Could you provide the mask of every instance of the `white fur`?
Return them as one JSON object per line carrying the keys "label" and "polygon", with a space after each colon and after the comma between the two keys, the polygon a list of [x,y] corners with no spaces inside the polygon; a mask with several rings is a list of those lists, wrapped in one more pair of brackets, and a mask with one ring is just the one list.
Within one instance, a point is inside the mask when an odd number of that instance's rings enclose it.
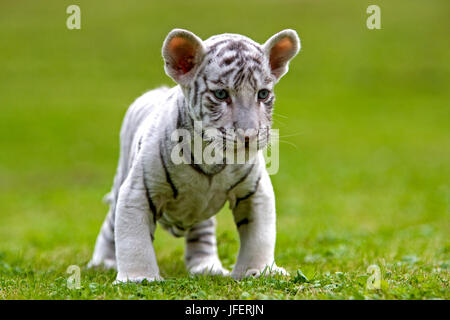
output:
{"label": "white fur", "polygon": [[[193,100],[189,89],[203,58],[197,55],[195,69],[188,74],[179,76],[172,67],[166,66],[166,72],[181,84],[170,89],[165,87],[148,92],[136,100],[130,107],[125,117],[121,131],[121,149],[119,163],[112,190],[107,199],[110,204],[110,209],[97,240],[93,257],[89,266],[104,266],[118,269],[117,282],[150,280],[161,280],[152,241],[157,221],[174,235],[186,237],[186,266],[192,274],[208,273],[228,276],[228,270],[224,269],[217,255],[214,216],[228,201],[237,224],[241,243],[237,261],[231,273],[232,277],[238,279],[247,276],[255,276],[278,273],[287,274],[285,270],[276,266],[274,256],[276,232],[275,200],[272,185],[260,150],[253,164],[227,165],[217,173],[209,174],[210,166],[200,166],[207,174],[200,173],[188,164],[175,165],[166,163],[171,180],[176,187],[176,192],[167,178],[162,159],[170,154],[173,143],[167,139],[167,133],[177,129],[180,112],[184,112],[183,116],[198,116],[197,111],[191,104]],[[203,56],[211,45],[224,38],[240,39],[238,35],[225,35],[212,38],[197,46]],[[182,30],[176,30],[167,37],[166,42],[175,36],[184,36],[193,41],[201,41],[197,36]],[[262,72],[270,73],[267,57],[263,57]],[[260,47],[262,52],[278,38],[279,34]],[[170,52],[164,47],[163,52],[167,61]],[[290,30],[288,36],[295,37]],[[279,78],[273,78],[271,82],[276,82]],[[270,89],[275,83],[268,83]],[[262,117],[256,113],[253,117]]]}

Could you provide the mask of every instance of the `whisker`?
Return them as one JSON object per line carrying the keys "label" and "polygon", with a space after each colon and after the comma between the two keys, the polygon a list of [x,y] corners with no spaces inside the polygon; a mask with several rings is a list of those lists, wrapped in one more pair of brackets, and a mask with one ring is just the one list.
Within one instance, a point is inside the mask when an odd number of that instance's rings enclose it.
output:
{"label": "whisker", "polygon": [[295,147],[296,150],[299,150],[299,147],[295,144],[289,141],[283,140],[279,140],[280,144],[282,143]]}
{"label": "whisker", "polygon": [[302,135],[304,135],[304,132],[299,132],[295,133],[286,135],[279,135],[279,137],[284,137],[282,138],[288,137],[292,137]]}
{"label": "whisker", "polygon": [[279,120],[280,119],[272,118],[273,122],[277,124],[278,125],[286,126],[286,123]]}
{"label": "whisker", "polygon": [[285,118],[287,118],[289,117],[284,115],[274,112],[271,114]]}

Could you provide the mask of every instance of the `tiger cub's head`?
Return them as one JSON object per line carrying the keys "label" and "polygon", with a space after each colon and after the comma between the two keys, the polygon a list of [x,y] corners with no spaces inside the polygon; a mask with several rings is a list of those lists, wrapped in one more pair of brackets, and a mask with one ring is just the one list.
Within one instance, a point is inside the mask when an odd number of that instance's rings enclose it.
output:
{"label": "tiger cub's head", "polygon": [[[184,95],[189,108],[189,114],[193,121],[201,121],[204,129],[216,129],[224,140],[231,139],[242,139],[247,147],[249,141],[256,141],[259,150],[267,144],[272,120],[272,110],[275,97],[273,89],[275,84],[288,70],[289,61],[300,51],[300,41],[296,32],[290,29],[279,32],[269,39],[262,45],[244,36],[236,34],[223,34],[214,36],[204,41],[191,32],[180,29],[174,29],[169,33],[164,42],[162,50],[166,73],[181,86]],[[236,135],[229,135],[232,131]]]}

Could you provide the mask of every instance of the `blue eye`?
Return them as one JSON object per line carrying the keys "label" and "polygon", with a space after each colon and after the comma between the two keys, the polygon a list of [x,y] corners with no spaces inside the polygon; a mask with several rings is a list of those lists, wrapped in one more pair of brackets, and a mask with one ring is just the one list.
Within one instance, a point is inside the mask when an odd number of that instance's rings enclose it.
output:
{"label": "blue eye", "polygon": [[259,100],[263,100],[267,99],[267,98],[269,95],[269,90],[265,89],[262,89],[258,91],[258,98]]}
{"label": "blue eye", "polygon": [[216,98],[220,100],[224,100],[228,98],[229,96],[227,91],[223,89],[218,89],[220,90],[214,90],[213,92]]}

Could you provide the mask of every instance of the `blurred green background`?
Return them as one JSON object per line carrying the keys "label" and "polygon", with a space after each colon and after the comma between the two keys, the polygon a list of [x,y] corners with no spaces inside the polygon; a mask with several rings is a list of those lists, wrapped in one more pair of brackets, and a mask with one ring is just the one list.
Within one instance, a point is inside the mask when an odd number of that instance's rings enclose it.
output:
{"label": "blurred green background", "polygon": [[[157,285],[146,287],[140,298],[391,298],[396,299],[449,298],[448,282],[450,214],[450,2],[445,0],[361,1],[195,1],[25,1],[1,0],[0,5],[0,298],[135,298],[138,287],[131,287],[119,294],[109,286],[115,273],[83,271],[83,294],[62,290],[66,267],[72,264],[84,266],[90,258],[96,237],[107,210],[101,199],[110,188],[118,159],[118,135],[124,113],[132,101],[145,91],[164,84],[173,84],[164,72],[160,50],[164,38],[172,28],[185,28],[205,39],[212,35],[226,32],[243,34],[261,43],[280,30],[290,28],[297,30],[302,42],[302,50],[290,65],[290,71],[277,85],[274,127],[280,130],[280,171],[272,177],[277,201],[277,263],[293,273],[300,267],[310,280],[302,285],[291,281],[274,287],[257,285],[245,290],[227,280],[210,280],[218,286],[189,281],[183,265],[183,240],[170,237],[165,231],[157,230],[155,245],[162,275],[173,282],[174,288],[164,291]],[[225,208],[219,215],[218,239],[220,256],[227,268],[234,264],[239,243],[230,212]],[[379,264],[383,275],[382,289],[375,291],[366,290],[367,266]],[[75,3],[81,7],[81,30],[67,30],[66,7]],[[366,7],[375,3],[381,7],[381,30],[368,30]],[[192,290],[177,286],[181,278],[194,286]]]}

